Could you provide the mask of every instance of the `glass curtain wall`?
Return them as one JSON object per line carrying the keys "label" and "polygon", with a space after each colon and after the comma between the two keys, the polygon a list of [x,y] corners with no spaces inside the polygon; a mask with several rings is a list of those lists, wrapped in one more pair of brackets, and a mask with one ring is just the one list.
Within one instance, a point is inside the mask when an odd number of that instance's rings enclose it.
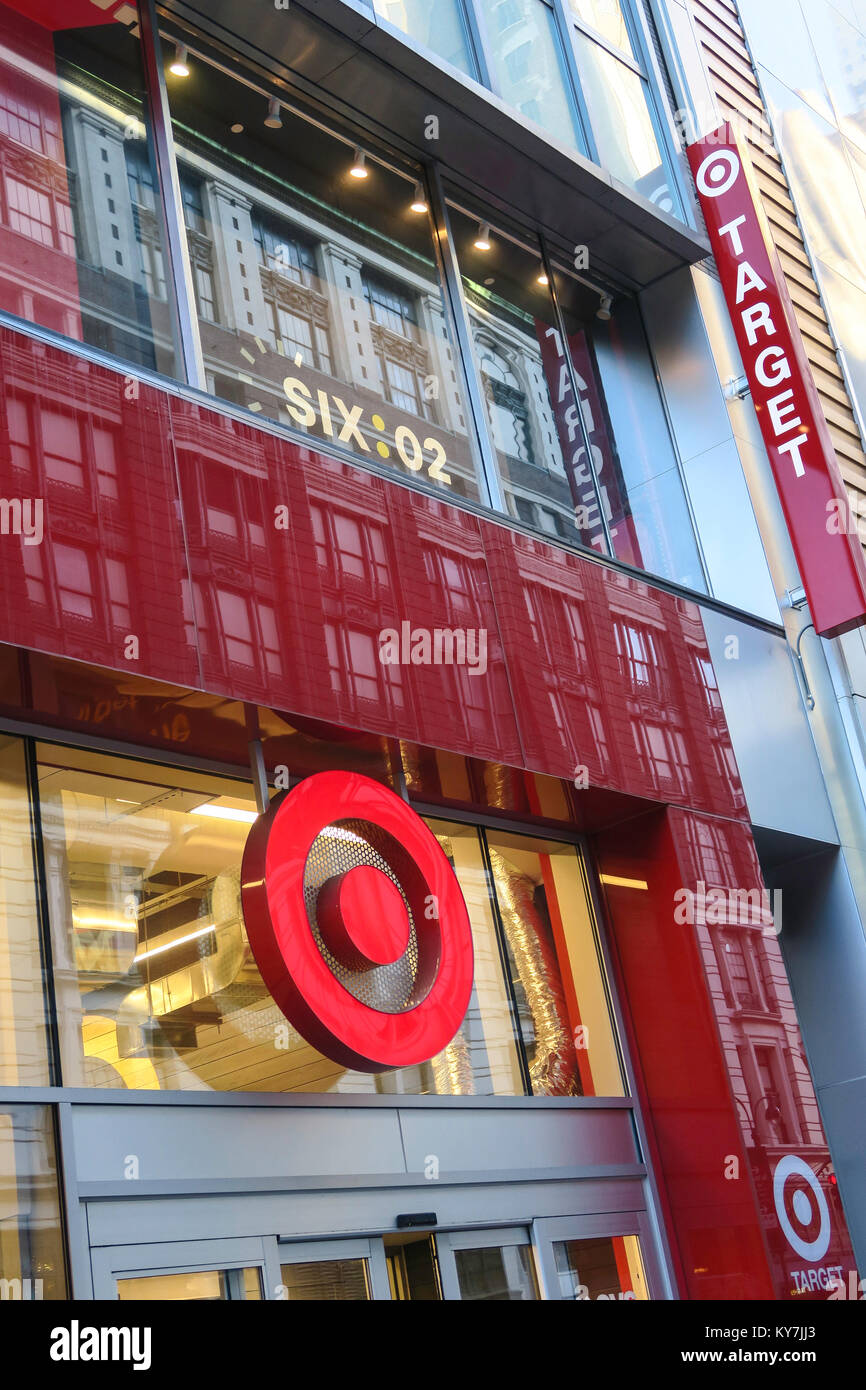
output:
{"label": "glass curtain wall", "polygon": [[652,115],[653,98],[647,76],[629,29],[622,0],[565,0],[573,21],[573,38],[581,85],[588,108],[599,163],[618,179],[667,212],[680,213],[679,202],[664,162]]}
{"label": "glass curtain wall", "polygon": [[478,67],[469,38],[466,18],[461,0],[397,0],[373,0],[375,10],[380,17],[469,76],[478,77]]}
{"label": "glass curtain wall", "polygon": [[493,85],[500,95],[525,118],[542,127],[549,135],[567,145],[580,146],[582,142],[576,110],[567,74],[564,52],[559,41],[553,7],[545,0],[479,0],[478,8],[483,26],[492,68]]}
{"label": "glass curtain wall", "polygon": [[462,208],[451,205],[449,215],[503,497],[510,516],[553,536],[579,543],[702,592],[706,586],[682,483],[637,306],[627,298],[604,297],[588,281],[554,268],[554,286],[565,330],[563,341],[540,246],[532,247]]}
{"label": "glass curtain wall", "polygon": [[[240,902],[240,870],[244,844],[256,811],[249,784],[203,774],[43,743],[38,746],[39,786],[64,1084],[115,1088],[469,1095],[623,1095],[617,1043],[580,856],[573,846],[441,821],[428,822],[455,870],[469,911],[475,948],[475,983],[466,1018],[453,1042],[429,1063],[375,1076],[351,1072],[319,1054],[289,1026],[260,979],[246,936]],[[375,862],[375,848],[357,839],[359,862]]]}
{"label": "glass curtain wall", "polygon": [[[558,272],[555,284],[567,323],[568,354],[564,349],[538,246],[457,207],[450,212],[476,360],[464,361],[454,333],[444,279],[421,170],[386,163],[190,53],[182,76],[166,43],[164,56],[194,297],[208,391],[324,446],[340,448],[454,497],[485,502],[496,484],[481,481],[479,425],[489,468],[495,455],[505,508],[513,518],[557,538],[587,546],[701,591],[705,586],[686,502],[637,308],[622,296],[604,319],[598,291]],[[0,4],[0,307],[134,364],[176,376],[173,295],[162,240],[162,202],[146,125],[138,30],[115,20],[69,29],[33,21]],[[516,43],[526,24],[552,42],[548,5],[541,0],[485,1],[493,57],[510,73],[516,101],[530,101],[541,41]],[[576,34],[608,62],[621,65],[613,87],[624,92],[635,73],[629,26],[615,0],[571,0]],[[558,129],[573,110],[550,78],[541,84],[538,111]],[[470,413],[466,374],[480,386],[486,421]],[[458,23],[459,11],[446,6],[435,24]],[[420,23],[421,9],[403,5],[405,22]]]}
{"label": "glass curtain wall", "polygon": [[[661,210],[681,216],[680,202],[668,170],[654,119],[654,100],[648,75],[623,0],[436,0],[435,5],[421,0],[374,0],[377,14],[464,73],[486,83],[524,118],[533,122],[558,141],[588,154],[623,183],[656,204]],[[578,92],[588,115],[591,140],[587,142],[578,113]],[[564,17],[563,32],[557,23],[557,9]],[[475,21],[476,39],[470,37],[471,18]],[[490,72],[481,73],[481,53]]]}

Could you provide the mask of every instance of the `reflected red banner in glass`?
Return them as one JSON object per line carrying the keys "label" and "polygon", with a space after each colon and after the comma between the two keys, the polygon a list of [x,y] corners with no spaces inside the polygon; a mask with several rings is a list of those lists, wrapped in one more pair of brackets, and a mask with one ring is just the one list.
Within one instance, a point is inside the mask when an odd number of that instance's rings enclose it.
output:
{"label": "reflected red banner in glass", "polygon": [[731,126],[727,123],[688,147],[688,155],[756,412],[782,503],[816,632],[823,636],[837,636],[866,621],[866,564],[856,530],[847,524],[850,507],[781,266],[771,238],[745,147],[739,144]]}
{"label": "reflected red banner in glass", "polygon": [[575,401],[559,333],[541,320],[536,320],[535,325],[569,484],[575,511],[575,521],[582,543],[604,553],[606,548],[604,528],[578,413],[580,409],[592,453],[592,461],[615,553],[618,558],[639,567],[643,564],[641,553],[614,447],[606,426],[604,408],[585,333],[578,331],[568,337],[568,347],[580,394],[579,403]]}

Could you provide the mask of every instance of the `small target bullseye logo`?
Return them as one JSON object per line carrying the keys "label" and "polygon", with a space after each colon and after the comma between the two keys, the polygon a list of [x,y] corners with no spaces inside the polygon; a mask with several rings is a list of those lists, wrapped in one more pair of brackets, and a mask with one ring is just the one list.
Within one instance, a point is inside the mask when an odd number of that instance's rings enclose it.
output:
{"label": "small target bullseye logo", "polygon": [[831,1237],[830,1213],[826,1198],[818,1180],[809,1164],[796,1155],[788,1154],[777,1163],[773,1178],[773,1196],[779,1223],[788,1243],[799,1256],[811,1263],[819,1262],[828,1250]]}
{"label": "small target bullseye logo", "polygon": [[242,870],[242,905],[249,941],[265,985],[288,1020],[309,1043],[338,1064],[369,1072],[394,1069],[428,1060],[448,1045],[461,1025],[470,1001],[474,966],[470,922],[458,881],[435,836],[406,802],[376,781],[355,773],[330,772],[313,775],[274,800],[252,828],[245,848]]}
{"label": "small target bullseye logo", "polygon": [[741,168],[741,163],[735,151],[726,149],[713,152],[704,159],[695,173],[695,180],[700,194],[709,197],[718,197],[728,192],[738,178]]}

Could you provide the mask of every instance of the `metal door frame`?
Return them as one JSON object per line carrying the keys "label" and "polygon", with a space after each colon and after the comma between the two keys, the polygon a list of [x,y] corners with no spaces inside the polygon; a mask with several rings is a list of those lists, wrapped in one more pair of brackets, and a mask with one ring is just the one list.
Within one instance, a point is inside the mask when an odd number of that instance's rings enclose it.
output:
{"label": "metal door frame", "polygon": [[665,1300],[667,1296],[655,1250],[651,1217],[645,1210],[629,1213],[603,1213],[536,1219],[533,1223],[533,1243],[539,1268],[544,1299],[562,1302],[553,1252],[553,1243],[558,1241],[600,1238],[632,1235],[638,1238],[648,1294],[651,1300]]}
{"label": "metal door frame", "polygon": [[434,1231],[444,1301],[462,1301],[455,1257],[455,1253],[462,1250],[521,1245],[528,1246],[540,1302],[546,1297],[542,1282],[537,1250],[534,1242],[532,1226],[528,1224],[478,1228],[460,1228],[449,1231]]}
{"label": "metal door frame", "polygon": [[91,1251],[91,1264],[93,1280],[93,1296],[95,1300],[118,1301],[117,1281],[121,1278],[231,1270],[252,1267],[260,1269],[263,1300],[269,1296],[272,1267],[268,1259],[267,1240],[264,1236],[196,1241],[165,1242],[150,1244],[95,1247]]}
{"label": "metal door frame", "polygon": [[283,1287],[280,1266],[284,1263],[303,1263],[345,1259],[363,1259],[367,1261],[370,1292],[370,1301],[391,1301],[391,1296],[382,1236],[348,1236],[322,1240],[279,1240],[274,1243],[277,1279],[266,1288],[266,1298],[277,1297],[273,1289]]}

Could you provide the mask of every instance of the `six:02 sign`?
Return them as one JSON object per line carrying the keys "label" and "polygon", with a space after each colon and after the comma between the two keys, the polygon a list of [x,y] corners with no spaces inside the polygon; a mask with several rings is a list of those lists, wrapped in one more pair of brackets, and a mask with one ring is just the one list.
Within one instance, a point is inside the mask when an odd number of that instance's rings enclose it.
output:
{"label": "six:02 sign", "polygon": [[[283,380],[283,389],[288,401],[288,412],[296,423],[308,429],[318,424],[322,433],[338,442],[368,453],[374,452],[362,429],[364,406],[356,404],[349,407],[342,398],[318,388],[314,393],[300,378],[288,376]],[[426,470],[427,477],[434,482],[447,485],[451,484],[451,475],[443,470],[447,460],[446,452],[440,441],[433,436],[426,436],[422,442],[411,428],[402,424],[394,430],[393,447],[406,468],[416,473]],[[369,426],[378,434],[384,434],[387,425],[381,415],[372,413]],[[390,456],[392,446],[383,438],[376,442],[376,451],[383,460]],[[425,458],[424,449],[433,454],[432,462]]]}

